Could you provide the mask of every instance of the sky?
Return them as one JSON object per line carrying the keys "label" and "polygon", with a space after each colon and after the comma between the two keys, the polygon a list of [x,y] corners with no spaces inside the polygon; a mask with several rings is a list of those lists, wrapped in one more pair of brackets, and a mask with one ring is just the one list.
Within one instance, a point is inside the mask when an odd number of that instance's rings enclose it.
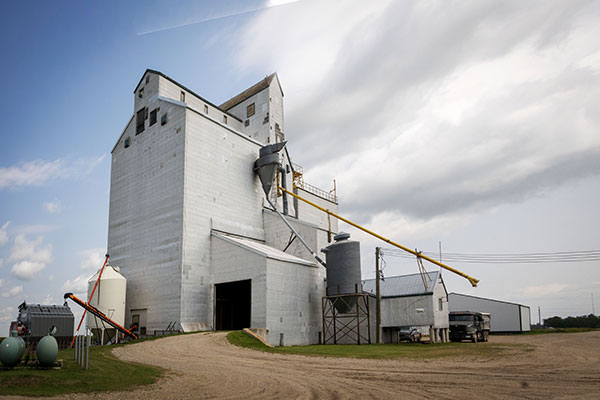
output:
{"label": "sky", "polygon": [[[431,252],[480,254],[551,253],[600,249],[600,3],[592,1],[340,1],[134,1],[9,3],[0,30],[3,84],[0,159],[0,336],[5,336],[21,302],[62,305],[64,292],[85,293],[87,280],[102,264],[106,252],[111,150],[133,113],[133,90],[146,68],[159,70],[217,105],[276,71],[285,93],[285,134],[293,161],[304,167],[305,181],[329,191],[336,180],[340,214],[406,246]],[[527,304],[536,323],[538,306],[543,317],[589,314],[600,309],[600,261],[563,263],[451,264],[481,281],[475,289],[464,279],[444,271],[447,290]],[[384,246],[384,277],[417,272],[416,260],[398,257],[381,243],[341,223],[340,227],[362,243],[363,277],[374,277],[374,246]]]}

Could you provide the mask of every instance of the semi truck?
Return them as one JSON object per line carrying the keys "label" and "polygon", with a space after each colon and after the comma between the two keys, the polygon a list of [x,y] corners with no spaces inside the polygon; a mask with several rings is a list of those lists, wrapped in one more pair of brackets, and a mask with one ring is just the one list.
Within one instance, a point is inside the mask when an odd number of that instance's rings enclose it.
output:
{"label": "semi truck", "polygon": [[479,341],[487,342],[489,335],[491,318],[489,313],[485,313],[468,311],[460,311],[458,312],[450,312],[449,315],[450,340],[454,342],[457,341],[469,340],[475,343]]}

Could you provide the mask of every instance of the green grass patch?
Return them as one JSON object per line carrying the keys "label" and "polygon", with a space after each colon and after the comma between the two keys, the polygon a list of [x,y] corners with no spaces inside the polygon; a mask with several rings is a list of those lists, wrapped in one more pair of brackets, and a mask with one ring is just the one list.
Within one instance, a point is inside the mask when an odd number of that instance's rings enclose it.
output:
{"label": "green grass patch", "polygon": [[54,396],[75,393],[89,393],[105,391],[130,390],[138,386],[151,384],[157,381],[163,374],[164,370],[157,367],[121,361],[111,354],[111,350],[115,346],[90,346],[88,372],[81,368],[74,359],[73,349],[67,349],[59,351],[58,358],[63,360],[63,368],[59,370],[26,370],[22,369],[0,370],[0,385],[2,395],[42,396]]}
{"label": "green grass patch", "polygon": [[317,345],[278,347],[271,348],[240,331],[228,333],[227,338],[231,344],[255,350],[283,354],[293,354],[311,356],[386,359],[400,358],[411,359],[463,358],[481,358],[488,359],[495,358],[514,352],[533,351],[533,346],[521,344],[469,343],[441,343],[431,344],[413,343],[391,344],[335,345]]}
{"label": "green grass patch", "polygon": [[549,334],[564,333],[579,333],[583,332],[596,331],[600,330],[600,329],[590,328],[549,328],[545,329],[533,329],[529,332],[525,332],[522,334],[529,335]]}

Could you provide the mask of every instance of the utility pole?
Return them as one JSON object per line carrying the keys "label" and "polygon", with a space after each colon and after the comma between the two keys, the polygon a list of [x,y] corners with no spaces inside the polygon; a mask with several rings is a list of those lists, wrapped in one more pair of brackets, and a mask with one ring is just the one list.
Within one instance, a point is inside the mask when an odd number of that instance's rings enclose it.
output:
{"label": "utility pole", "polygon": [[591,295],[592,307],[592,314],[595,315],[594,299],[594,295],[592,291]]}
{"label": "utility pole", "polygon": [[538,324],[541,328],[542,325],[541,320],[541,309],[539,305],[538,308]]}
{"label": "utility pole", "polygon": [[439,242],[439,258],[441,264],[442,262],[442,245],[440,240]]}
{"label": "utility pole", "polygon": [[381,343],[380,331],[381,327],[381,303],[380,280],[380,267],[379,263],[380,257],[380,247],[376,247],[375,251],[376,261],[375,259],[376,273],[376,343],[379,344]]}

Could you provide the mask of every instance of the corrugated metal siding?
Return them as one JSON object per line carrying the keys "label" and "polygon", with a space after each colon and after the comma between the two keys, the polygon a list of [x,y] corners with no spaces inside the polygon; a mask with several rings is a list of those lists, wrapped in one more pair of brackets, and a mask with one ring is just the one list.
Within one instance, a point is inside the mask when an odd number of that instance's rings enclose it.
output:
{"label": "corrugated metal siding", "polygon": [[519,332],[528,330],[526,324],[522,324],[525,320],[526,316],[522,316],[521,312],[522,308],[528,309],[528,307],[513,303],[504,302],[496,300],[481,298],[455,293],[448,294],[449,306],[450,311],[465,311],[486,312],[491,314],[491,323],[490,332]]}

